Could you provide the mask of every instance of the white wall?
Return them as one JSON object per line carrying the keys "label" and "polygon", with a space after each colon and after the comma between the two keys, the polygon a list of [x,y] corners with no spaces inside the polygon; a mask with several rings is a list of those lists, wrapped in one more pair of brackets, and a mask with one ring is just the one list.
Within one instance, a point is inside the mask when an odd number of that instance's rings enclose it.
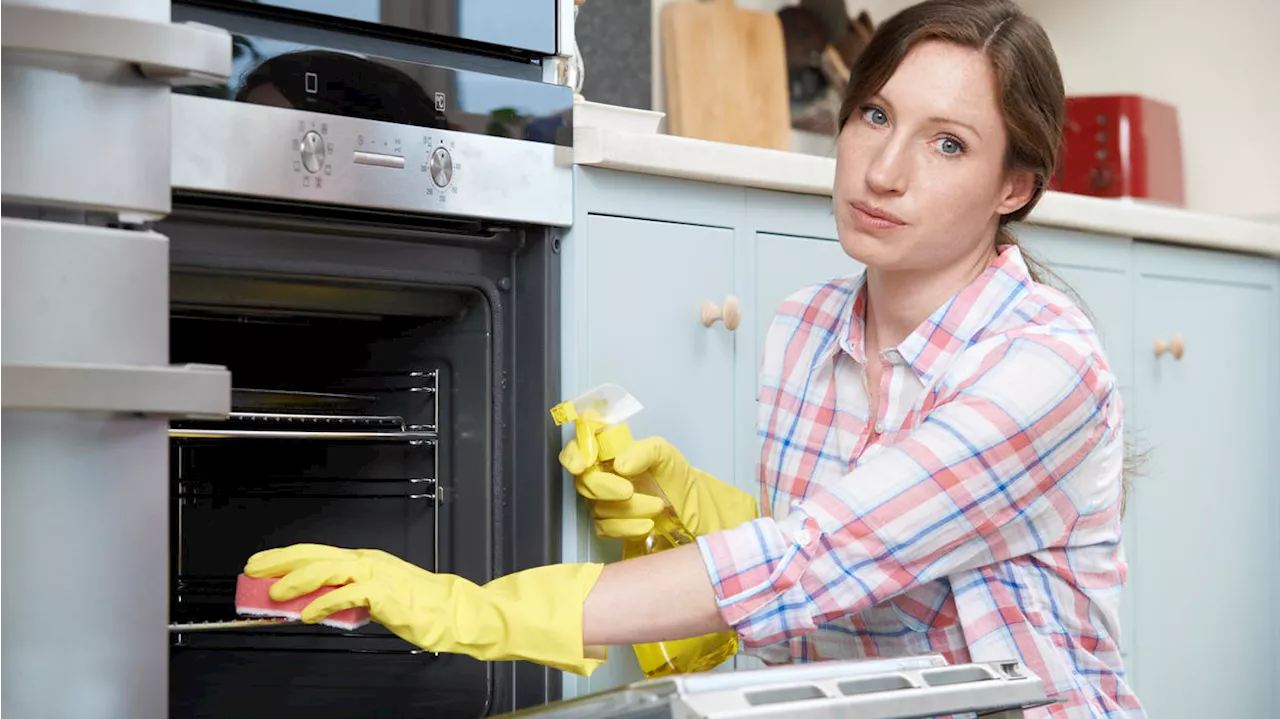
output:
{"label": "white wall", "polygon": [[1269,218],[1280,218],[1280,43],[1275,35],[1280,28],[1280,0],[1079,0],[1018,0],[1043,25],[1055,45],[1068,94],[1139,93],[1176,105],[1180,115],[1188,207],[1209,212]]}

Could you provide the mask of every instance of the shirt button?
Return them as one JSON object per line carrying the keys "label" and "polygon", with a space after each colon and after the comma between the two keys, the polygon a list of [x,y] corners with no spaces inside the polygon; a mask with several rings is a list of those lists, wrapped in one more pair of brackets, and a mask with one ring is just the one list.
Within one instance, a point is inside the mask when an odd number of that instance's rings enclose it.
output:
{"label": "shirt button", "polygon": [[807,530],[799,530],[794,536],[796,543],[802,546],[808,545],[812,539],[811,531]]}
{"label": "shirt button", "polygon": [[884,424],[878,421],[875,425],[875,432],[879,434],[883,434],[885,430]]}
{"label": "shirt button", "polygon": [[792,499],[790,503],[790,507],[794,509],[798,507],[803,503],[800,499]]}

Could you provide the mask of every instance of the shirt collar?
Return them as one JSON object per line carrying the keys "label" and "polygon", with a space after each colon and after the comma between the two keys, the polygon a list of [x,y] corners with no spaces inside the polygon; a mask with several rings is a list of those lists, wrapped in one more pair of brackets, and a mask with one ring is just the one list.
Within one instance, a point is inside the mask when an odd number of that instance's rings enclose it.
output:
{"label": "shirt collar", "polygon": [[[997,256],[981,275],[942,304],[901,343],[895,349],[923,382],[928,383],[945,373],[952,361],[964,348],[981,340],[995,321],[1007,312],[1024,296],[1033,280],[1020,250],[1015,244],[998,247]],[[865,271],[857,279],[852,289],[851,298],[839,315],[839,325],[833,329],[840,341],[831,343],[815,356],[815,365],[830,358],[838,347],[862,364],[866,364],[865,339]]]}

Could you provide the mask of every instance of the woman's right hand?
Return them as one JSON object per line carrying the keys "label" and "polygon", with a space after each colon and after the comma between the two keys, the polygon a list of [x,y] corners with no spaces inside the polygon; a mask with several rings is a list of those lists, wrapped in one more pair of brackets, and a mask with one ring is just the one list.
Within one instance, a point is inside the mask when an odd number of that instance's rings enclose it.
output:
{"label": "woman's right hand", "polygon": [[596,533],[599,537],[625,539],[645,536],[653,529],[653,518],[663,510],[664,504],[661,498],[636,491],[632,479],[648,473],[663,491],[687,529],[695,535],[702,535],[736,526],[758,516],[757,504],[751,496],[690,465],[683,455],[667,440],[654,436],[635,441],[614,458],[612,474],[592,466],[579,450],[576,440],[570,440],[560,454],[560,462],[575,478],[575,489],[587,500],[593,515]]}

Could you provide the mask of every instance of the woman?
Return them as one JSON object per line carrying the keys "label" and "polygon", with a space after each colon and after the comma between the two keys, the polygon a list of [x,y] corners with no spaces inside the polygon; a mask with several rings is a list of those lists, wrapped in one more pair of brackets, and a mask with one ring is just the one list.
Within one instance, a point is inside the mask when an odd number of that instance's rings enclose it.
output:
{"label": "woman", "polygon": [[699,538],[696,545],[609,565],[578,564],[536,568],[477,586],[457,577],[430,574],[380,552],[302,545],[259,553],[246,566],[250,575],[285,576],[272,591],[282,600],[328,584],[347,584],[307,608],[308,622],[350,605],[369,605],[373,617],[417,645],[489,659],[520,658],[588,674],[601,659],[596,646],[674,639],[734,629],[746,645],[783,661],[941,652],[955,662],[1019,656],[1062,702],[1041,711],[1070,718],[1143,714],[1126,681],[1117,645],[1119,596],[1126,571],[1121,550],[1122,414],[1118,388],[1087,317],[1062,294],[1043,285],[1004,226],[1026,216],[1042,194],[1054,165],[1063,123],[1064,91],[1055,57],[1043,30],[1007,0],[941,0],[910,7],[884,24],[856,64],[841,114],[833,205],[842,248],[868,267],[864,275],[803,289],[783,303],[766,338],[760,397],[761,475],[766,516],[758,517],[751,498],[691,466],[661,438],[642,439],[614,461],[615,475],[584,471],[588,461],[571,442],[560,458],[590,502],[602,536],[645,533],[661,502],[635,493],[625,477],[649,471]]}

